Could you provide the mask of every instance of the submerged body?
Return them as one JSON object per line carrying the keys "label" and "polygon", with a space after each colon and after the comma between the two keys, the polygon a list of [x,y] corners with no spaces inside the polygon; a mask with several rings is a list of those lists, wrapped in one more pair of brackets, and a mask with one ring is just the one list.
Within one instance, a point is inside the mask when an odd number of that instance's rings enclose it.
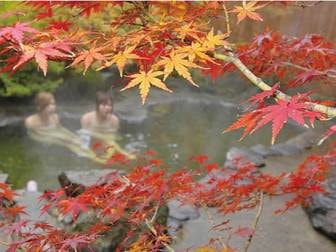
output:
{"label": "submerged body", "polygon": [[56,107],[55,100],[52,94],[47,92],[42,92],[37,94],[35,101],[37,110],[36,114],[31,115],[25,119],[25,124],[29,136],[36,141],[50,144],[54,144],[66,147],[66,148],[80,156],[83,156],[88,158],[99,163],[104,163],[106,160],[101,159],[94,154],[90,149],[84,148],[81,140],[79,136],[73,133],[62,126],[59,121],[59,118],[56,112]]}

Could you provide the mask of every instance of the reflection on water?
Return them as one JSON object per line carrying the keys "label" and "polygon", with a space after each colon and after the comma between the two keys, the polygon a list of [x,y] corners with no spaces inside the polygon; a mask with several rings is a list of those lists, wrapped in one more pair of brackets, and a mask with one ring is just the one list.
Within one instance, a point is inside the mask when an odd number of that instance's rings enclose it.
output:
{"label": "reflection on water", "polygon": [[[123,121],[121,125],[121,138],[120,145],[125,147],[128,151],[152,149],[157,151],[160,158],[167,162],[173,169],[177,169],[186,163],[189,157],[196,154],[206,154],[214,161],[223,163],[228,149],[233,146],[251,146],[258,143],[266,145],[270,145],[270,130],[261,130],[242,142],[238,142],[240,132],[222,134],[223,130],[236,119],[236,110],[221,105],[194,103],[180,102],[159,104],[147,107],[148,117],[141,123],[130,123]],[[60,146],[39,143],[29,139],[24,129],[6,129],[0,130],[0,169],[10,175],[10,181],[17,187],[22,187],[28,180],[33,179],[37,181],[41,189],[59,186],[56,177],[61,171],[70,170],[85,170],[101,166],[85,158],[79,157],[75,154]],[[285,140],[298,134],[302,130],[289,124],[281,133],[279,141]],[[63,122],[68,125],[72,122]]]}

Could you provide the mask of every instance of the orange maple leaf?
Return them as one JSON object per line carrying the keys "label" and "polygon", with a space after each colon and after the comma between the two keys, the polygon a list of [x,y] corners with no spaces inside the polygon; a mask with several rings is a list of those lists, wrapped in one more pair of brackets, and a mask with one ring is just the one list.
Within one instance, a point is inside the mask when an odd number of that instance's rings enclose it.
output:
{"label": "orange maple leaf", "polygon": [[265,6],[266,5],[260,5],[256,6],[258,2],[257,1],[255,2],[250,2],[245,5],[244,4],[241,6],[235,6],[235,8],[230,12],[237,13],[237,19],[238,17],[237,24],[238,24],[247,17],[248,17],[251,19],[258,21],[263,21],[262,17],[257,13],[255,11]]}
{"label": "orange maple leaf", "polygon": [[93,47],[80,53],[78,57],[76,57],[76,58],[70,66],[76,65],[83,61],[85,66],[85,68],[83,74],[85,75],[86,72],[88,68],[93,62],[94,59],[100,60],[104,60],[106,59],[104,55],[99,52],[106,48],[104,47],[96,47],[98,48]]}
{"label": "orange maple leaf", "polygon": [[155,78],[158,76],[163,75],[163,71],[157,71],[153,72],[153,70],[151,70],[147,72],[143,71],[140,71],[140,73],[134,74],[130,76],[132,79],[121,91],[134,87],[139,84],[140,94],[142,99],[142,103],[144,104],[146,99],[149,92],[150,86],[152,85],[169,92],[173,91],[169,89],[164,82],[162,82],[159,78]]}

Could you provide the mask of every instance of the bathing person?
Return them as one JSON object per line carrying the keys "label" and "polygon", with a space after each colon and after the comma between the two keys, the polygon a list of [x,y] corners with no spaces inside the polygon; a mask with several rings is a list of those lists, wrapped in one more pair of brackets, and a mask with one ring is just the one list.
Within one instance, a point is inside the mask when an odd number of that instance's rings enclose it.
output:
{"label": "bathing person", "polygon": [[82,147],[82,143],[80,138],[75,134],[65,128],[60,124],[58,115],[54,96],[49,92],[39,92],[35,97],[35,104],[37,113],[29,116],[25,119],[25,125],[28,131],[28,135],[35,140],[41,142],[52,144],[60,145],[65,147],[69,149],[75,153],[89,158],[100,163],[103,163],[103,160],[99,160],[96,156],[92,151]]}
{"label": "bathing person", "polygon": [[111,97],[106,93],[98,91],[96,95],[96,110],[87,113],[82,116],[81,120],[81,124],[82,128],[93,132],[108,133],[116,133],[119,128],[119,120],[116,115],[113,114],[113,105]]}
{"label": "bathing person", "polygon": [[59,120],[58,116],[56,112],[56,105],[55,100],[52,94],[48,92],[39,92],[35,97],[35,104],[37,111],[37,113],[30,116],[25,119],[25,125],[27,129],[34,129],[44,127],[57,127],[59,124]]}
{"label": "bathing person", "polygon": [[134,156],[129,154],[119,146],[116,142],[116,134],[119,128],[119,120],[117,116],[113,112],[113,104],[111,96],[109,94],[98,91],[96,94],[96,109],[93,111],[84,114],[81,119],[81,125],[82,129],[78,133],[82,135],[82,139],[86,139],[88,147],[94,140],[104,144],[104,145],[109,152],[105,155],[111,155],[116,152],[123,154],[130,159],[134,158]]}

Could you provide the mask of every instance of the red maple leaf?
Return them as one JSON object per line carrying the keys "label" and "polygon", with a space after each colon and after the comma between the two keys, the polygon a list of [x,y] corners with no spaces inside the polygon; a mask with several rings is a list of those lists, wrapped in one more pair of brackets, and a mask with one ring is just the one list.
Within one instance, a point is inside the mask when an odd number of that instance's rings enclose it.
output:
{"label": "red maple leaf", "polygon": [[72,250],[77,251],[77,249],[94,242],[97,238],[95,234],[76,234],[66,239],[61,242],[62,244],[60,251],[70,251]]}
{"label": "red maple leaf", "polygon": [[19,67],[24,64],[33,59],[35,59],[36,62],[46,76],[48,64],[48,59],[68,59],[72,57],[72,55],[68,54],[70,52],[70,48],[67,42],[63,41],[56,41],[54,42],[46,42],[42,43],[36,47],[30,46],[23,46],[23,53],[19,60],[13,68],[14,71]]}
{"label": "red maple leaf", "polygon": [[307,94],[299,94],[292,97],[289,101],[279,100],[276,101],[276,104],[267,106],[253,111],[243,115],[234,123],[225,130],[224,133],[230,131],[241,128],[245,128],[241,139],[245,137],[248,134],[250,134],[261,127],[271,122],[272,124],[272,145],[283,126],[289,118],[295,121],[301,125],[305,125],[305,120],[308,119],[312,125],[314,120],[323,116],[318,112],[310,111],[306,103],[308,99]]}
{"label": "red maple leaf", "polygon": [[265,125],[270,122],[272,122],[272,144],[274,143],[275,139],[279,133],[283,126],[287,121],[290,118],[301,125],[305,125],[305,119],[309,119],[312,123],[316,118],[320,118],[321,114],[317,112],[309,111],[306,103],[305,103],[307,96],[302,94],[297,94],[299,95],[294,96],[288,101],[281,100],[277,100],[277,104],[268,106],[264,108],[258,110],[262,115],[261,119],[256,126],[253,131]]}
{"label": "red maple leaf", "polygon": [[78,215],[81,211],[85,212],[88,208],[87,209],[87,204],[82,201],[82,198],[72,198],[68,199],[62,200],[57,204],[62,213],[65,214],[71,213],[73,218],[76,219]]}
{"label": "red maple leaf", "polygon": [[253,104],[259,104],[263,102],[265,98],[269,98],[275,94],[277,89],[279,88],[279,83],[275,83],[277,84],[273,85],[271,89],[266,91],[261,92],[249,98],[247,101]]}
{"label": "red maple leaf", "polygon": [[25,33],[38,33],[39,31],[33,28],[28,26],[30,24],[26,23],[18,23],[11,27],[5,27],[0,29],[0,37],[3,37],[7,39],[12,39],[18,43],[22,44],[24,36]]}
{"label": "red maple leaf", "polygon": [[223,131],[223,133],[227,133],[227,132],[235,130],[241,128],[245,128],[243,133],[240,139],[238,140],[241,140],[247,136],[247,135],[252,133],[257,123],[261,117],[263,115],[258,111],[252,111],[252,112],[242,115],[237,121],[230,125],[227,129]]}
{"label": "red maple leaf", "polygon": [[199,154],[201,155],[196,155],[191,158],[191,160],[198,162],[199,164],[203,164],[210,158],[206,155],[205,155]]}
{"label": "red maple leaf", "polygon": [[51,29],[60,30],[69,31],[69,29],[72,24],[73,23],[71,23],[66,20],[60,20],[58,21],[52,21],[49,23],[49,27],[47,28]]}
{"label": "red maple leaf", "polygon": [[234,231],[233,235],[234,234],[238,236],[243,237],[243,238],[246,237],[253,235],[255,231],[253,228],[245,227],[239,227]]}
{"label": "red maple leaf", "polygon": [[0,182],[0,200],[6,199],[11,202],[13,201],[14,193],[7,184]]}
{"label": "red maple leaf", "polygon": [[204,65],[204,69],[202,69],[202,73],[206,75],[210,75],[212,80],[215,81],[217,78],[225,73],[225,70],[223,66],[224,65],[219,62],[213,62],[207,61]]}
{"label": "red maple leaf", "polygon": [[23,206],[15,205],[15,206],[7,208],[6,209],[6,213],[7,213],[12,216],[15,217],[21,214],[27,214],[24,209],[26,208]]}
{"label": "red maple leaf", "polygon": [[46,18],[49,18],[53,16],[53,12],[51,6],[49,5],[47,6],[46,6],[45,10],[37,14],[36,18],[39,20]]}
{"label": "red maple leaf", "polygon": [[288,86],[291,87],[299,87],[305,84],[305,83],[310,81],[317,77],[322,77],[327,75],[323,73],[314,69],[310,69],[310,70],[303,72],[296,76],[296,78],[292,81],[288,83]]}

